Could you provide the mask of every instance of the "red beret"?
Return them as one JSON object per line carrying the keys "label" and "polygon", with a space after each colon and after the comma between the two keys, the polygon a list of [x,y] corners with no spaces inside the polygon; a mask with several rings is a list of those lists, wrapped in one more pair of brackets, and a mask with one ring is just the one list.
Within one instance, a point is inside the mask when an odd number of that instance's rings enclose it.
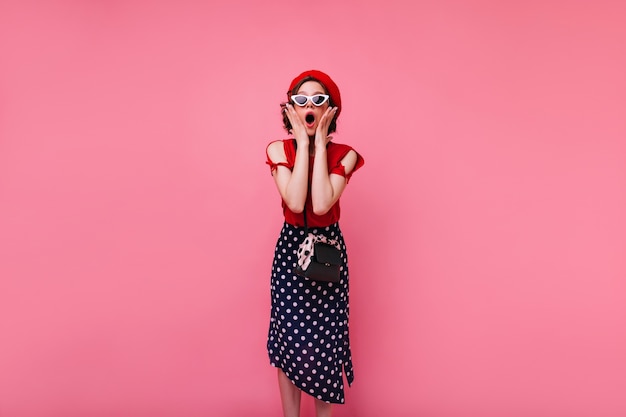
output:
{"label": "red beret", "polygon": [[336,115],[337,118],[341,110],[341,99],[340,92],[338,87],[332,79],[326,74],[320,71],[316,70],[310,70],[302,73],[295,78],[291,83],[287,94],[289,99],[291,95],[293,90],[299,82],[308,77],[310,77],[321,83],[326,89],[334,104],[338,107]]}

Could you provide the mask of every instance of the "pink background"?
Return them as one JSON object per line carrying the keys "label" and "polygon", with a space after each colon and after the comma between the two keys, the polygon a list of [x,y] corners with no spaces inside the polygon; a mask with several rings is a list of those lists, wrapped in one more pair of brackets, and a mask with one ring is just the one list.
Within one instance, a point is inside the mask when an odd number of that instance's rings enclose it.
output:
{"label": "pink background", "polygon": [[[279,416],[281,411],[274,369],[269,366],[264,347],[269,316],[269,275],[273,248],[282,222],[279,198],[263,158],[267,142],[284,137],[278,107],[293,76],[310,67],[328,72],[342,89],[344,107],[335,141],[353,144],[367,159],[344,193],[342,223],[351,261],[351,324],[356,381],[335,416],[514,417],[623,417],[626,413],[626,8],[623,1],[262,1],[117,1],[1,2],[0,13],[0,417]],[[312,416],[312,402],[305,401],[303,417]]]}

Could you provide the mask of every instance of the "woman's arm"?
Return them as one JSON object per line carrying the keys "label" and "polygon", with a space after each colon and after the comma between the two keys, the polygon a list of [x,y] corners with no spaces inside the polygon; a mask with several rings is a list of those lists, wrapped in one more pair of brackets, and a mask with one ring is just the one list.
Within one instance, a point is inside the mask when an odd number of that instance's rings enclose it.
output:
{"label": "woman's arm", "polygon": [[336,174],[329,174],[327,159],[327,145],[332,138],[328,135],[328,128],[337,111],[337,107],[328,107],[326,111],[322,116],[316,130],[315,141],[315,157],[312,177],[311,192],[313,211],[316,215],[322,215],[327,213],[340,197],[347,183],[348,176],[354,168],[357,161],[357,156],[356,152],[352,150],[348,152],[340,162],[344,166],[346,177]]}
{"label": "woman's arm", "polygon": [[[322,215],[328,212],[340,197],[346,186],[347,182],[346,177],[333,173],[329,174],[327,160],[327,151],[325,146],[322,148],[316,148],[315,161],[314,161],[311,192],[312,196],[313,212],[317,215]],[[354,168],[357,161],[357,153],[351,149],[341,161],[341,163],[344,167],[346,176],[350,174]]]}
{"label": "woman's arm", "polygon": [[[272,173],[279,192],[288,209],[295,213],[299,213],[303,211],[305,205],[308,190],[309,148],[309,139],[304,125],[298,116],[292,105],[287,102],[282,110],[287,116],[292,126],[292,131],[297,144],[294,165],[292,170],[284,166],[279,165]],[[283,141],[272,142],[268,147],[267,154],[271,161],[276,164],[280,163],[287,162]]]}

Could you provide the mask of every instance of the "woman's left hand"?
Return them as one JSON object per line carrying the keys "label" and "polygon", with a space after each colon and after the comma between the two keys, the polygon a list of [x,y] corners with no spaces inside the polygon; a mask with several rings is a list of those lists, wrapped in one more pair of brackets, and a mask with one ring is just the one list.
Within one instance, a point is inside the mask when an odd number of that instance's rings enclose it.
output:
{"label": "woman's left hand", "polygon": [[315,142],[315,147],[321,147],[325,148],[328,143],[332,138],[331,136],[328,136],[328,130],[331,123],[336,113],[338,108],[329,106],[320,119],[320,120],[316,129]]}

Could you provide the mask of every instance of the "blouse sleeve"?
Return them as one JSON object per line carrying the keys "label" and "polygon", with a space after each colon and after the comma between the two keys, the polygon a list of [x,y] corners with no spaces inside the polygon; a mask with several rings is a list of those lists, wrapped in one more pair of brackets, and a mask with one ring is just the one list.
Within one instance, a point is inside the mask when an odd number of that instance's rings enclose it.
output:
{"label": "blouse sleeve", "polygon": [[284,141],[274,141],[269,144],[266,148],[266,164],[270,166],[270,172],[272,173],[276,170],[278,166],[282,166],[286,167],[291,170],[293,170],[293,163],[290,162],[289,153],[289,152],[285,143],[285,150],[287,161],[283,162],[276,162],[278,163],[273,162],[269,156],[267,149],[274,143],[277,142],[283,142],[284,144]]}
{"label": "blouse sleeve", "polygon": [[[352,174],[364,165],[364,160],[362,156],[355,150],[349,146],[345,146],[337,155],[334,163],[330,168],[330,173],[339,175],[345,178],[349,183]],[[357,155],[357,160],[353,169],[349,174],[346,174],[345,167],[341,162],[350,150],[354,150]]]}

